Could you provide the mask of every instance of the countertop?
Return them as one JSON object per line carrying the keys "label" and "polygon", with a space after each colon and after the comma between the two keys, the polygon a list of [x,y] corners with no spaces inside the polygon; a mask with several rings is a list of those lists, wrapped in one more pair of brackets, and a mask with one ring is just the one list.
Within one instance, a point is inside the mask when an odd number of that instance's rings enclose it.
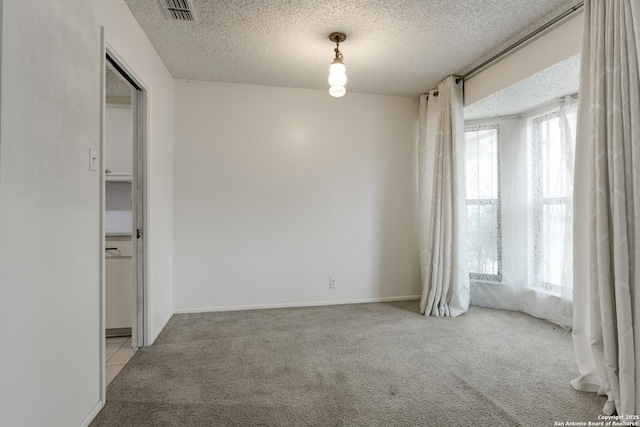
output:
{"label": "countertop", "polygon": [[131,237],[132,235],[133,234],[129,231],[130,232],[118,231],[113,231],[111,232],[106,232],[105,235],[106,238],[113,237]]}

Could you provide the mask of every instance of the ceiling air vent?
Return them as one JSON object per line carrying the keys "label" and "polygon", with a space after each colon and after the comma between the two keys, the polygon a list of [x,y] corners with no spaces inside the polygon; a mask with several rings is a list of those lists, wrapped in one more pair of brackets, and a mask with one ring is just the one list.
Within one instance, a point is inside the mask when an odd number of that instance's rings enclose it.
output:
{"label": "ceiling air vent", "polygon": [[160,0],[160,3],[168,19],[183,21],[195,21],[196,19],[192,2],[192,0]]}

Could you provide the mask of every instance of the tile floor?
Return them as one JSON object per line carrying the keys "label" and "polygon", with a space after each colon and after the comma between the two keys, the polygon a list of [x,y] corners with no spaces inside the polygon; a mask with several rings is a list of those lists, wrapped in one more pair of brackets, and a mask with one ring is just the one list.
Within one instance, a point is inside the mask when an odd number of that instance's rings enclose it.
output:
{"label": "tile floor", "polygon": [[118,337],[114,338],[106,338],[106,375],[107,385],[109,385],[135,353],[137,348],[131,348],[131,337]]}

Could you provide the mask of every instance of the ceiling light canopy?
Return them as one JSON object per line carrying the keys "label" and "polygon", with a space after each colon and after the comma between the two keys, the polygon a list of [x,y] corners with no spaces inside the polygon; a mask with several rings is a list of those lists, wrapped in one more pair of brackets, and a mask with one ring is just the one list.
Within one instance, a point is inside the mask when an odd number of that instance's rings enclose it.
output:
{"label": "ceiling light canopy", "polygon": [[335,32],[329,35],[330,40],[336,43],[336,48],[334,49],[335,57],[329,68],[330,73],[328,78],[328,82],[330,86],[329,92],[332,97],[342,97],[346,92],[345,86],[347,81],[346,72],[346,68],[343,62],[343,55],[339,48],[339,44],[347,39],[344,33]]}

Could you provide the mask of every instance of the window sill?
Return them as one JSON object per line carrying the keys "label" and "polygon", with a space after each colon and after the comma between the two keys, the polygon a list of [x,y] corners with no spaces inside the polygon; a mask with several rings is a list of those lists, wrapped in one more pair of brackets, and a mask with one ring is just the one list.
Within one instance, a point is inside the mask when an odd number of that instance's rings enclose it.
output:
{"label": "window sill", "polygon": [[[560,299],[561,298],[561,294],[547,289],[542,288],[526,287],[525,288],[528,292],[533,292],[538,295],[548,297]],[[570,300],[568,301],[572,301],[572,294]]]}
{"label": "window sill", "polygon": [[482,284],[486,284],[500,286],[507,286],[507,283],[503,282],[491,281],[486,280],[470,279],[470,282],[475,283]]}

